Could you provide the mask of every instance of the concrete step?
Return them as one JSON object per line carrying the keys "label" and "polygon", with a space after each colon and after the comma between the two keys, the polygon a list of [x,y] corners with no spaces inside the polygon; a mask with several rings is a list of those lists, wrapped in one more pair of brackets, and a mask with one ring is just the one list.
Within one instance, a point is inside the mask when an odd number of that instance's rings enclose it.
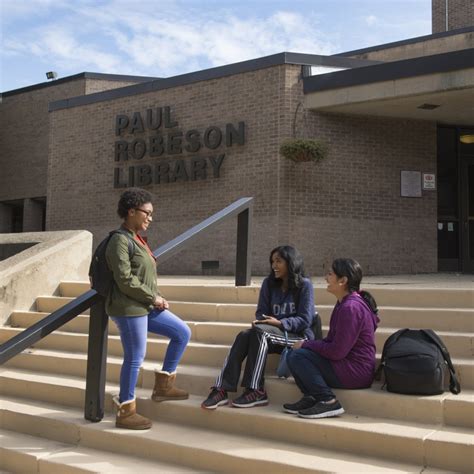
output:
{"label": "concrete step", "polygon": [[[176,423],[183,422],[206,426],[215,430],[230,431],[245,434],[250,428],[255,435],[278,440],[281,436],[292,442],[310,443],[315,446],[333,449],[335,445],[342,451],[353,452],[381,458],[417,462],[418,455],[415,451],[422,448],[427,456],[426,461],[428,465],[439,468],[467,470],[472,469],[473,465],[471,456],[473,446],[472,431],[459,429],[407,425],[401,422],[396,422],[360,416],[354,417],[346,414],[337,419],[318,420],[318,422],[301,424],[300,418],[283,413],[280,406],[271,405],[266,409],[245,410],[222,407],[212,414],[196,407],[196,402],[191,399],[180,406],[176,403],[166,402],[162,405],[151,405],[152,413],[160,419],[171,420]],[[443,455],[449,456],[455,455],[460,457],[454,463],[442,460]],[[436,446],[430,454],[430,437],[437,440]],[[437,460],[433,459],[436,449],[444,452],[436,452]],[[389,451],[396,446],[397,454]],[[426,446],[419,446],[426,442]]]}
{"label": "concrete step", "polygon": [[[400,328],[404,327],[419,328],[431,328],[435,330],[447,331],[474,332],[474,308],[468,309],[434,308],[400,307],[383,306],[379,308],[380,327]],[[186,320],[248,323],[255,319],[256,304],[237,304],[199,303],[187,301],[170,301],[171,310]],[[323,324],[328,325],[334,305],[317,305],[317,309],[321,317]]]}
{"label": "concrete step", "polygon": [[[219,344],[207,344],[196,342],[190,342],[187,347],[182,360],[183,364],[190,364],[220,367],[229,351],[231,345]],[[57,330],[32,346],[38,348],[87,353],[88,335],[81,333],[69,333]],[[455,357],[452,360],[462,387],[467,388],[474,388],[474,362],[471,357],[467,358]],[[148,337],[147,350],[147,358],[153,360],[163,360],[168,343],[167,338],[153,337]],[[108,343],[108,355],[122,355],[122,348],[119,336],[109,334]],[[23,330],[20,328],[0,327],[0,343],[6,341]],[[275,353],[268,356],[267,369],[275,372],[278,362],[278,357]],[[380,359],[379,353],[376,360]]]}
{"label": "concrete step", "polygon": [[189,468],[156,461],[147,461],[137,457],[123,455],[79,446],[75,443],[70,444],[8,430],[0,429],[0,468],[15,472],[26,473],[69,474],[95,472],[110,473],[129,473],[135,471],[152,474],[157,472],[174,473],[194,473],[205,472]]}
{"label": "concrete step", "polygon": [[[281,403],[299,400],[300,394],[293,380],[281,380],[274,376],[278,355],[270,355],[266,370],[266,386],[271,402],[271,406],[250,410],[240,410],[223,407],[213,412],[202,410],[200,404],[213,384],[236,333],[248,326],[253,317],[260,285],[236,288],[231,284],[160,284],[160,288],[171,303],[171,309],[190,324],[193,335],[179,368],[178,385],[188,389],[192,395],[188,401],[155,403],[149,399],[154,380],[154,368],[160,368],[168,341],[150,334],[147,356],[139,375],[137,397],[140,412],[156,421],[151,431],[133,433],[115,428],[113,416],[107,416],[103,423],[94,424],[83,421],[88,321],[88,315],[82,315],[31,348],[18,355],[0,369],[0,428],[65,443],[65,458],[74,449],[110,451],[112,459],[118,452],[134,469],[133,458],[151,462],[160,472],[158,461],[177,470],[184,463],[186,472],[197,470],[208,472],[422,472],[472,471],[474,394],[474,369],[472,342],[474,330],[474,290],[407,289],[394,286],[369,288],[379,303],[382,323],[377,333],[377,344],[380,350],[387,336],[400,327],[431,327],[438,332],[450,349],[464,391],[458,397],[448,393],[431,397],[403,396],[382,391],[378,383],[366,390],[337,390],[336,394],[347,412],[341,418],[322,420],[304,420],[282,413]],[[61,297],[40,297],[37,301],[38,313],[15,312],[11,319],[12,327],[0,328],[0,343],[89,289],[88,283],[63,282],[60,286]],[[108,348],[106,410],[112,414],[112,395],[118,392],[122,350],[115,325],[111,324]],[[314,297],[326,326],[336,300],[317,282]],[[54,456],[60,452],[53,449],[53,454],[40,456],[30,462],[48,472],[48,461],[56,469]],[[8,449],[8,460],[30,456]]]}
{"label": "concrete step", "polygon": [[[460,395],[454,395],[448,392],[434,396],[408,396],[382,391],[379,383],[375,383],[372,388],[361,390],[335,390],[336,394],[348,413],[359,415],[429,424],[442,424],[461,427],[474,428],[474,416],[466,416],[466,413],[474,414],[474,391],[464,390]],[[87,355],[64,352],[36,349],[19,354],[7,363],[0,375],[5,393],[12,395],[21,395],[23,381],[29,378],[27,374],[37,374],[41,383],[47,375],[57,378],[61,376],[85,379],[87,363]],[[179,365],[178,385],[182,386],[202,400],[206,397],[220,370],[211,367],[190,365]],[[269,373],[266,377],[266,389],[272,402],[281,405],[286,402],[296,401],[302,396],[292,379],[284,380]],[[154,370],[162,367],[147,359],[140,370],[137,386],[147,390],[150,395],[154,384]],[[107,379],[109,386],[119,384],[120,372],[122,361],[121,357],[107,357]],[[37,397],[43,391],[41,387],[31,388]],[[48,390],[45,397],[57,392]],[[50,398],[40,398],[49,402]]]}
{"label": "concrete step", "polygon": [[[250,323],[219,322],[209,321],[186,321],[192,332],[192,340],[196,342],[211,344],[226,344],[231,345],[239,332],[248,328]],[[452,357],[462,357],[467,358],[474,355],[474,333],[468,332],[437,331],[437,333],[445,343]],[[31,312],[13,312],[10,321],[12,327],[26,328],[46,317],[49,313]],[[61,330],[66,332],[81,333],[88,333],[89,327],[89,317],[85,315],[80,315],[62,327]],[[381,327],[376,331],[376,342],[377,348],[381,351],[387,338],[398,329]],[[113,335],[117,335],[118,331],[115,323],[109,323],[109,333]],[[323,326],[323,334],[327,334],[328,326]]]}
{"label": "concrete step", "polygon": [[[428,288],[419,289],[393,288],[384,288],[369,286],[362,287],[371,292],[380,306],[436,307],[441,308],[465,308],[470,309],[474,308],[474,289],[450,289]],[[168,300],[179,301],[213,302],[224,303],[243,303],[256,304],[258,299],[259,287],[220,287],[192,285],[183,286],[169,285],[160,285],[160,290]],[[335,305],[335,297],[326,291],[325,287],[317,285],[315,289],[315,305]]]}
{"label": "concrete step", "polygon": [[[187,347],[182,360],[183,363],[189,363],[199,365],[204,365],[218,367],[222,364],[230,348],[230,345],[214,344],[206,344],[194,342],[190,342]],[[88,335],[83,333],[70,333],[57,330],[47,336],[31,347],[36,348],[69,351],[79,353],[87,353]],[[168,339],[155,336],[148,337],[147,350],[147,358],[151,360],[163,360],[168,343]],[[109,335],[108,342],[108,354],[114,356],[122,356],[122,348],[119,336],[115,335]],[[24,330],[20,328],[5,327],[0,327],[0,343],[4,342]],[[278,355],[270,355],[268,366],[275,370],[278,362]]]}
{"label": "concrete step", "polygon": [[[136,456],[144,460],[173,463],[178,459],[188,467],[213,472],[273,472],[277,473],[382,472],[418,472],[425,462],[436,469],[446,469],[448,464],[454,464],[456,468],[465,465],[462,433],[457,433],[458,439],[449,445],[451,457],[454,453],[457,457],[452,463],[440,458],[435,448],[448,445],[434,439],[435,433],[423,431],[409,433],[413,436],[425,434],[433,437],[420,441],[410,448],[408,455],[414,460],[406,462],[396,460],[392,461],[360,455],[348,454],[328,448],[328,442],[321,437],[321,445],[312,438],[305,439],[306,444],[256,437],[254,433],[255,426],[246,424],[247,431],[243,434],[227,432],[224,437],[222,432],[187,424],[181,425],[154,417],[167,405],[160,407],[148,400],[138,399],[139,411],[155,419],[154,425],[150,430],[135,432],[114,428],[114,416],[106,416],[101,423],[90,423],[82,419],[83,410],[34,401],[3,398],[1,423],[4,430],[10,430],[71,444],[77,444],[82,447]],[[301,420],[291,420],[278,413],[280,429],[283,434],[295,431],[286,427]],[[373,443],[377,451],[390,451],[381,449],[378,443]],[[243,414],[242,420],[250,419],[248,415]],[[446,450],[441,448],[441,455],[446,455]],[[219,413],[214,413],[214,418],[220,417]],[[462,463],[458,456],[464,457]]]}
{"label": "concrete step", "polygon": [[[380,327],[399,328],[407,327],[414,328],[429,328],[440,331],[474,332],[474,309],[396,307],[380,307],[379,314],[381,320]],[[170,309],[182,318],[191,321],[203,321],[250,323],[255,317],[255,304],[231,304],[201,303],[177,301],[170,301]],[[38,297],[36,301],[36,308],[38,312],[51,313],[74,299],[67,297]],[[333,306],[325,305],[319,305],[317,309],[321,316],[323,324],[328,325]]]}
{"label": "concrete step", "polygon": [[[76,298],[71,297],[49,296],[38,296],[35,303],[36,307],[36,311],[40,312],[49,313],[53,312],[62,307],[72,301]],[[84,313],[89,315],[89,309]]]}
{"label": "concrete step", "polygon": [[[381,287],[380,285],[363,285],[363,287],[372,293],[380,306],[400,306],[446,308],[465,308],[470,309],[474,308],[474,289],[409,288],[402,288],[395,285]],[[257,304],[260,284],[244,287],[236,287],[232,285],[214,284],[199,285],[189,284],[162,284],[158,278],[160,290],[168,300],[225,303],[238,303]],[[326,291],[326,285],[319,279],[312,279],[315,286],[315,301],[317,305],[334,305],[335,301],[334,297]],[[62,295],[75,297],[89,289],[89,282],[61,282],[60,291]]]}

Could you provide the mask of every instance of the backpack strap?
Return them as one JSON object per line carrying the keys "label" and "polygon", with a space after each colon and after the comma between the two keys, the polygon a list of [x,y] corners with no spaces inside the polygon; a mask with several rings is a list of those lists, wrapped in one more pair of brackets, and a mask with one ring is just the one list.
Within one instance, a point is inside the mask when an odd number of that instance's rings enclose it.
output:
{"label": "backpack strap", "polygon": [[440,338],[433,330],[429,329],[421,329],[420,332],[421,332],[440,349],[444,359],[448,366],[450,374],[450,382],[449,387],[450,391],[454,394],[460,394],[461,390],[460,384],[456,376],[455,369],[453,365],[448,351],[443,342]]}
{"label": "backpack strap", "polygon": [[380,363],[375,373],[374,377],[377,381],[381,379],[381,373],[385,364],[386,354],[389,348],[403,336],[410,329],[405,328],[397,331],[391,335],[389,337],[386,341],[383,347]]}

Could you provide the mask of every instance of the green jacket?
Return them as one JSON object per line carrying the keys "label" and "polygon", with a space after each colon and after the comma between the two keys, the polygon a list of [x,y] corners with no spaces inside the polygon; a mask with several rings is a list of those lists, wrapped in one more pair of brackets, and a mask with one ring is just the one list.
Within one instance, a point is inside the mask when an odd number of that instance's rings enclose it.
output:
{"label": "green jacket", "polygon": [[128,245],[129,240],[127,236],[117,233],[112,236],[107,246],[106,253],[107,264],[113,273],[114,283],[106,301],[106,311],[109,316],[143,316],[151,311],[155,297],[160,294],[157,287],[157,281],[156,264],[152,259],[146,249],[134,240],[135,234],[130,230],[121,228],[128,232],[133,242],[133,255],[130,260]]}

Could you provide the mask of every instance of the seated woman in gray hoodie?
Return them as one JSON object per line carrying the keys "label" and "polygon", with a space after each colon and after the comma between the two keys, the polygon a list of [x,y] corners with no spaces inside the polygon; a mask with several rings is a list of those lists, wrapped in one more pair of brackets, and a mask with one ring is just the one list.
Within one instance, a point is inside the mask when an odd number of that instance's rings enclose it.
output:
{"label": "seated woman in gray hoodie", "polygon": [[233,392],[237,390],[243,360],[247,359],[242,382],[244,393],[232,401],[232,406],[239,408],[248,408],[268,404],[268,397],[264,385],[264,370],[268,353],[281,353],[286,344],[285,330],[290,343],[313,339],[315,336],[312,329],[316,316],[314,301],[314,291],[311,280],[304,276],[303,259],[295,248],[288,246],[279,246],[271,251],[270,256],[271,273],[262,283],[255,319],[250,328],[238,334],[225,360],[224,365],[208,397],[201,405],[203,409],[213,409],[229,403],[227,391]]}

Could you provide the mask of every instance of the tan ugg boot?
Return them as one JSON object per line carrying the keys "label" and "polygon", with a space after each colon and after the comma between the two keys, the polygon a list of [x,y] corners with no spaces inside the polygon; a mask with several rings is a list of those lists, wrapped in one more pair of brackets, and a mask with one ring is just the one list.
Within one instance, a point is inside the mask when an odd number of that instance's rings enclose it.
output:
{"label": "tan ugg boot", "polygon": [[119,402],[118,397],[114,397],[113,400],[117,408],[116,421],[116,427],[135,430],[143,430],[151,428],[152,424],[151,420],[143,416],[136,413],[136,403],[135,399],[121,403]]}
{"label": "tan ugg boot", "polygon": [[176,372],[171,373],[164,371],[155,371],[155,384],[152,395],[152,399],[155,401],[174,400],[183,400],[189,398],[189,393],[181,389],[174,387],[174,383],[176,378]]}

